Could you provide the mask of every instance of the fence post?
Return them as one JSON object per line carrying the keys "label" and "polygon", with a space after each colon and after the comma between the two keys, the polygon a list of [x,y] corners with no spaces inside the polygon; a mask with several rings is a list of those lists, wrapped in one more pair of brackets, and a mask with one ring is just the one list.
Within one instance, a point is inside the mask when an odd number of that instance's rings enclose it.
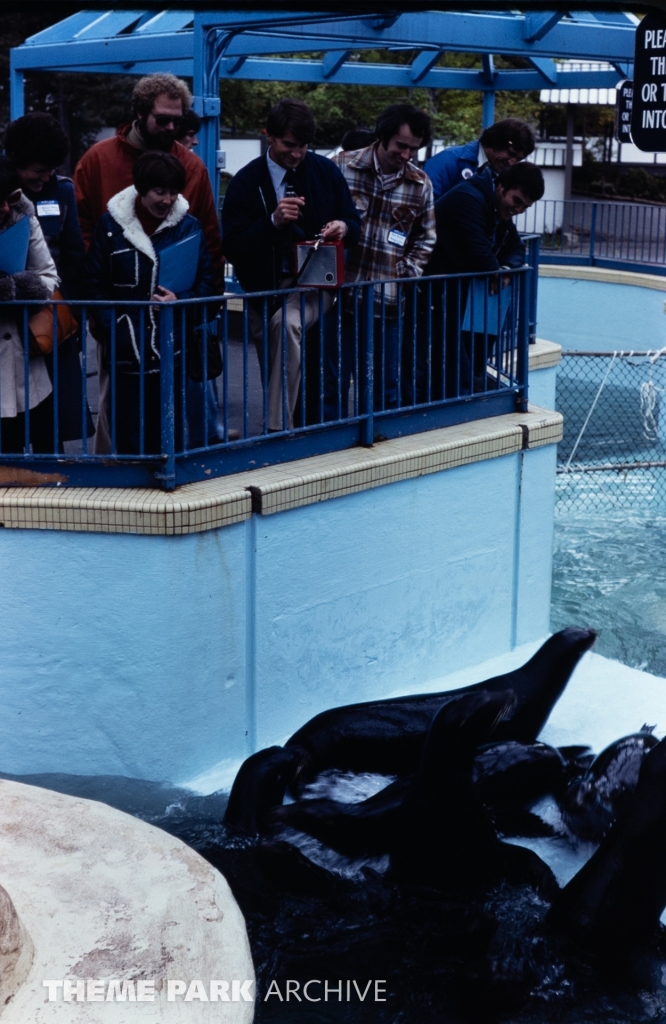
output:
{"label": "fence post", "polygon": [[[164,490],[174,490],[176,482],[175,465],[175,412],[174,379],[174,311],[171,303],[161,303],[159,309],[160,371],[161,454],[164,459],[164,471],[155,473],[156,478],[161,480]],[[180,357],[185,357],[184,351]]]}
{"label": "fence post", "polygon": [[364,380],[365,400],[364,404],[366,417],[364,427],[364,445],[371,447],[374,443],[374,287],[371,283],[365,288],[363,296],[363,333],[365,344],[365,355]]}
{"label": "fence post", "polygon": [[528,412],[528,378],[529,356],[529,303],[527,275],[531,273],[531,269],[518,274],[519,300],[518,332],[517,343],[517,375],[519,391],[516,397],[516,411],[521,412]]}
{"label": "fence post", "polygon": [[528,251],[528,261],[530,266],[529,277],[529,323],[528,340],[530,344],[534,344],[536,340],[537,310],[538,292],[538,282],[540,251],[540,240],[538,236],[530,240]]}
{"label": "fence post", "polygon": [[589,257],[590,265],[594,265],[595,256],[596,240],[597,207],[599,205],[595,202],[592,202],[590,236],[590,250]]}

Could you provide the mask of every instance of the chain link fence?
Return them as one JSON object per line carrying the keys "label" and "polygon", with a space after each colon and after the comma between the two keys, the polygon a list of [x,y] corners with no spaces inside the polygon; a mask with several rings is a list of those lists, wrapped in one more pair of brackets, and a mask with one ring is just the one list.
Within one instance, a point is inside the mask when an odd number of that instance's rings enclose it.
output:
{"label": "chain link fence", "polygon": [[564,437],[558,448],[557,489],[558,511],[645,510],[650,507],[662,515],[666,509],[666,349],[658,352],[564,352],[558,374],[556,408],[564,417]]}

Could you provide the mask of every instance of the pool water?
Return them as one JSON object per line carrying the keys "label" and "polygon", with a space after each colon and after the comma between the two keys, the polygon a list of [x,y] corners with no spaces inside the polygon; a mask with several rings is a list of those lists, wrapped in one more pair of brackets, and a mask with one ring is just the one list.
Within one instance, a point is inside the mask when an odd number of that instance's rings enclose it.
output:
{"label": "pool water", "polygon": [[666,510],[632,511],[628,509],[592,513],[574,509],[556,514],[551,621],[551,630],[556,631],[572,624],[594,628],[600,633],[594,649],[601,655],[666,678]]}

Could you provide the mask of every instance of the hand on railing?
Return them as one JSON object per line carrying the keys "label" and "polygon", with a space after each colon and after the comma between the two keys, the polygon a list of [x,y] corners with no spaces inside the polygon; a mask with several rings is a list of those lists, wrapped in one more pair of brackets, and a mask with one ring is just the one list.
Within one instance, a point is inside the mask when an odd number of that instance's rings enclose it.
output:
{"label": "hand on railing", "polygon": [[507,275],[502,275],[501,280],[499,275],[489,278],[489,294],[493,295],[498,293],[500,279],[501,281],[501,287],[503,288],[509,285],[511,278]]}
{"label": "hand on railing", "polygon": [[177,301],[177,295],[173,292],[160,285],[158,285],[152,297],[153,300],[159,302],[170,302]]}

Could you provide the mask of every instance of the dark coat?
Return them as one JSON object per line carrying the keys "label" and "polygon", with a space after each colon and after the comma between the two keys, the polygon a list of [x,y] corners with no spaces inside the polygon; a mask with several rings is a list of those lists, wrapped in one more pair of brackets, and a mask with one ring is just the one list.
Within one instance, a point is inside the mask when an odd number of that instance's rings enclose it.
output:
{"label": "dark coat", "polygon": [[452,189],[435,204],[437,231],[437,241],[433,255],[425,271],[425,275],[493,271],[503,267],[515,268],[524,265],[526,252],[513,221],[499,220],[496,209],[494,181],[490,173],[486,171],[476,175]]}
{"label": "dark coat", "polygon": [[[144,231],[134,209],[136,190],[132,185],[109,200],[109,210],[98,222],[86,260],[86,270],[89,299],[110,300],[120,304],[124,300],[149,300],[157,288],[160,252],[192,234],[199,238],[197,271],[194,284],[189,291],[178,294],[179,299],[208,296],[213,292],[214,275],[213,268],[199,221],[187,213],[187,203],[180,196],[158,230],[150,238]],[[140,307],[118,307],[114,309],[99,307],[93,311],[97,331],[108,345],[114,314],[116,321],[116,366],[125,373],[137,373],[139,368]],[[159,373],[159,345],[158,312],[154,304],[144,308],[145,347],[145,373]],[[174,327],[176,352],[180,343],[180,316],[176,314]]]}
{"label": "dark coat", "polygon": [[344,241],[345,248],[355,245],[360,235],[360,217],[341,171],[331,160],[309,152],[296,170],[297,191],[305,200],[302,217],[298,224],[279,229],[272,224],[271,215],[277,207],[277,199],[270,175],[265,155],[253,160],[234,176],[227,189],[222,214],[223,246],[226,258],[232,263],[241,286],[247,292],[277,290],[284,275],[282,269],[285,252],[297,241],[313,238],[328,221],[343,220],[348,228]]}
{"label": "dark coat", "polygon": [[[73,181],[69,178],[53,174],[39,192],[24,188],[24,193],[34,206],[36,215],[48,246],[57,268],[61,283],[59,288],[65,297],[74,299],[82,296],[83,271],[85,248],[77,213],[76,201]],[[57,203],[58,213],[50,213]]]}

